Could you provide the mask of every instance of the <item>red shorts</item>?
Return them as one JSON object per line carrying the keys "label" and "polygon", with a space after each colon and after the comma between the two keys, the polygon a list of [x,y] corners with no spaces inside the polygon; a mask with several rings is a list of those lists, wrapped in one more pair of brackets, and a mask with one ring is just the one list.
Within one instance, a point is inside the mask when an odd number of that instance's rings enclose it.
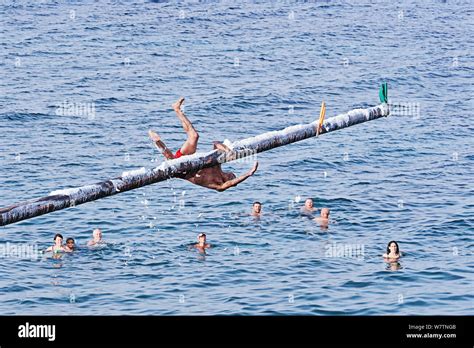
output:
{"label": "red shorts", "polygon": [[182,155],[180,148],[176,153],[174,157],[175,159],[181,157]]}

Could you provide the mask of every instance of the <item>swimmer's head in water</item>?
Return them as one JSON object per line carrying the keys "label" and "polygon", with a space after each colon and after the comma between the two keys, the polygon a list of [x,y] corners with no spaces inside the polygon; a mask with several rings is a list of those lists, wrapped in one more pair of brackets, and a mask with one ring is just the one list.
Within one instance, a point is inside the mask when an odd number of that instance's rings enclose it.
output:
{"label": "swimmer's head in water", "polygon": [[312,209],[313,207],[313,200],[311,198],[307,198],[305,201],[305,207],[308,209]]}
{"label": "swimmer's head in water", "polygon": [[102,232],[99,228],[95,228],[93,232],[93,236],[95,240],[100,240],[102,237]]}
{"label": "swimmer's head in water", "polygon": [[322,208],[321,211],[321,217],[326,219],[329,218],[330,212],[331,211],[327,208]]}
{"label": "swimmer's head in water", "polygon": [[66,243],[67,247],[69,247],[71,249],[75,247],[75,242],[73,238],[67,238]]}
{"label": "swimmer's head in water", "polygon": [[54,241],[59,244],[62,244],[63,238],[63,236],[61,234],[57,233],[54,237],[53,241]]}
{"label": "swimmer's head in water", "polygon": [[399,254],[399,247],[397,242],[395,241],[390,241],[387,246],[387,255],[391,253],[392,251],[395,254]]}
{"label": "swimmer's head in water", "polygon": [[201,233],[197,236],[199,237],[197,238],[200,243],[201,241],[204,242],[206,241],[206,235],[205,233]]}
{"label": "swimmer's head in water", "polygon": [[253,203],[253,211],[256,213],[260,213],[261,211],[261,206],[262,206],[260,202],[257,201]]}

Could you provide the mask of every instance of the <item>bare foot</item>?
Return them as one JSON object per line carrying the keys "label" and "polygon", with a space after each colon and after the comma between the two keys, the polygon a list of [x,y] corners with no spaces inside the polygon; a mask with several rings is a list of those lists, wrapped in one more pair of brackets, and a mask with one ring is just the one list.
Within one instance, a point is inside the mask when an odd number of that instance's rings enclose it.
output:
{"label": "bare foot", "polygon": [[149,137],[153,140],[152,141],[156,143],[156,142],[161,140],[161,139],[158,134],[151,130],[150,129],[148,133]]}
{"label": "bare foot", "polygon": [[178,99],[178,101],[173,104],[172,105],[172,106],[174,110],[180,110],[182,105],[184,102],[185,98],[183,97],[182,97]]}

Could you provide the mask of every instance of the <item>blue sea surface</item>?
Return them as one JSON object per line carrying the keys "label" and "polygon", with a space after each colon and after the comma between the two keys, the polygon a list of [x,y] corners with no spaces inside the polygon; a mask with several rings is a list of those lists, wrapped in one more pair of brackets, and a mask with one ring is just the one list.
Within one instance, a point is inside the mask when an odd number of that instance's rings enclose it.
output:
{"label": "blue sea surface", "polygon": [[[119,176],[124,171],[157,166],[163,161],[146,134],[152,128],[174,152],[187,138],[170,105],[183,95],[186,99],[184,110],[200,134],[199,151],[211,150],[213,140],[237,140],[317,119],[322,99],[327,103],[327,118],[357,108],[379,105],[378,88],[382,82],[388,82],[391,116],[258,154],[259,168],[255,175],[235,188],[219,193],[175,179],[0,228],[0,245],[28,245],[42,250],[51,245],[55,233],[75,238],[81,249],[56,260],[44,253],[33,259],[0,254],[0,315],[70,315],[474,315],[474,224],[473,9],[471,1],[360,1],[258,2],[74,1],[0,1],[0,207],[48,195],[53,190],[86,185]],[[325,230],[299,212],[306,197],[313,197],[316,208],[329,207],[334,222]],[[398,241],[403,255],[398,266],[385,263],[382,256],[390,239]],[[203,231],[212,245],[206,256],[187,249]],[[107,246],[91,249],[85,246],[95,227],[101,227]],[[244,160],[223,165],[238,174],[246,172],[254,162]],[[263,215],[258,221],[249,215],[253,201],[263,202]]]}

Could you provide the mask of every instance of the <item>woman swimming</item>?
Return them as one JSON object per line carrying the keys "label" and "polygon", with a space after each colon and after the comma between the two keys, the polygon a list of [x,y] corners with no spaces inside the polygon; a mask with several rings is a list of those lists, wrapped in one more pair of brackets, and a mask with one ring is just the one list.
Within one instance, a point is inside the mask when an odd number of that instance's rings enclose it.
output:
{"label": "woman swimming", "polygon": [[55,243],[54,245],[47,248],[46,251],[47,252],[51,251],[54,255],[55,254],[62,252],[70,252],[70,250],[66,248],[62,245],[63,240],[63,236],[61,234],[57,233],[54,237],[54,239],[53,239]]}
{"label": "woman swimming", "polygon": [[385,259],[388,261],[397,261],[401,256],[401,252],[399,251],[399,247],[396,241],[390,241],[387,246],[387,250],[385,254],[383,254],[384,259]]}

